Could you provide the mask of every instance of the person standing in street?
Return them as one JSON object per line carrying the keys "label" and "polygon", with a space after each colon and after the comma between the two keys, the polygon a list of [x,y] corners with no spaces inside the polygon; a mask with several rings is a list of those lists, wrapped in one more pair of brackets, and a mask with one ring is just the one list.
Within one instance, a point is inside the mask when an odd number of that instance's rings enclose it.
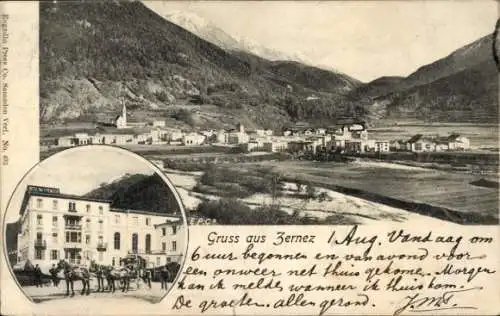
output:
{"label": "person standing in street", "polygon": [[42,279],[42,273],[40,268],[38,264],[36,264],[34,271],[34,282],[36,287],[42,287],[42,282],[41,277]]}
{"label": "person standing in street", "polygon": [[57,287],[59,283],[59,280],[57,276],[57,270],[55,264],[53,264],[51,269],[49,271],[51,275],[54,288],[55,287]]}
{"label": "person standing in street", "polygon": [[166,266],[166,265],[162,267],[160,271],[161,289],[163,289],[167,290],[167,285],[169,277],[169,272]]}
{"label": "person standing in street", "polygon": [[151,274],[151,270],[149,269],[145,269],[144,272],[144,280],[147,285],[148,285],[149,289],[151,289],[151,278],[152,278]]}

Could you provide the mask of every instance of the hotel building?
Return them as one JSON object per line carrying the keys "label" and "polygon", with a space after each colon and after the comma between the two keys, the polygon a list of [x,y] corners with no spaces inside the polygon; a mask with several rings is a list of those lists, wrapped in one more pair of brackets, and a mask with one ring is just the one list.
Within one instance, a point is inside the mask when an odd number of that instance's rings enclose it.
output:
{"label": "hotel building", "polygon": [[186,227],[180,215],[111,208],[111,201],[66,194],[62,194],[58,188],[34,186],[28,186],[20,210],[20,228],[17,245],[18,262],[28,260],[35,264],[52,264],[61,259],[65,259],[74,264],[88,264],[93,260],[99,264],[119,266],[121,259],[131,254],[137,254],[145,259],[150,267],[160,266],[172,261],[180,262],[184,251],[186,235]]}

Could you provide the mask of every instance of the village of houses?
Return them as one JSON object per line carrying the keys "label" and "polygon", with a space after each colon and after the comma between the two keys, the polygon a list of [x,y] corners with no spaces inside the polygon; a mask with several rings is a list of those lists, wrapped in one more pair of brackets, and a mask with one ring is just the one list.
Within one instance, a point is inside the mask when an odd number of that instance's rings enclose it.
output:
{"label": "village of houses", "polygon": [[[43,144],[44,148],[61,148],[92,144],[129,145],[169,145],[188,146],[217,145],[240,146],[247,152],[286,152],[293,153],[304,152],[315,153],[319,150],[335,151],[340,153],[355,154],[373,152],[385,152],[398,151],[423,152],[464,151],[470,150],[470,143],[469,139],[458,134],[453,134],[442,136],[429,136],[418,134],[406,140],[402,139],[392,141],[372,139],[368,136],[368,131],[364,122],[348,122],[339,124],[333,128],[311,128],[306,125],[297,124],[293,127],[278,131],[267,129],[246,130],[242,124],[238,124],[234,129],[187,131],[176,129],[168,128],[163,120],[156,120],[149,122],[127,122],[127,107],[123,104],[122,113],[111,122],[115,132],[90,134],[86,133],[78,133],[59,137]],[[137,133],[129,132],[135,128],[146,128],[147,132]]]}

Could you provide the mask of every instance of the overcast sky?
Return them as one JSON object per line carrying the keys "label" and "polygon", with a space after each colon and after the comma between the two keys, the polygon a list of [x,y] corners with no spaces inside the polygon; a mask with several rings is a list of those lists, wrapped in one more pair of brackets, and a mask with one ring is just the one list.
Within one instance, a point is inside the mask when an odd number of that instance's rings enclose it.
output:
{"label": "overcast sky", "polygon": [[154,1],[146,4],[161,14],[176,11],[190,12],[209,20],[230,35],[243,36],[256,41],[265,46],[285,52],[300,52],[315,63],[329,66],[365,82],[381,76],[394,75],[406,76],[421,66],[443,57],[460,47],[493,32],[498,14],[497,2],[492,1],[479,0],[475,1],[352,1],[348,2],[336,1],[313,2],[309,1],[285,2],[208,1],[204,2],[176,1]]}
{"label": "overcast sky", "polygon": [[79,147],[56,154],[45,160],[33,168],[17,187],[9,204],[6,216],[6,222],[12,222],[17,220],[19,214],[19,210],[27,185],[35,185],[59,188],[62,193],[68,194],[83,195],[98,187],[103,182],[109,183],[123,176],[128,173],[133,174],[152,174],[156,171],[146,161],[129,152],[111,147],[103,146],[92,146],[90,147]]}

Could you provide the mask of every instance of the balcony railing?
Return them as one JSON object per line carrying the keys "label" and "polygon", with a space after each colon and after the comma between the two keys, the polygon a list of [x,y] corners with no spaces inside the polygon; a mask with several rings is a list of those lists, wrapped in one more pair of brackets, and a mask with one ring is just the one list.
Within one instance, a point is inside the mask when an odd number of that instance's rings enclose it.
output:
{"label": "balcony railing", "polygon": [[82,225],[80,224],[70,224],[66,223],[65,225],[65,229],[70,230],[80,230],[82,229]]}
{"label": "balcony railing", "polygon": [[47,245],[46,246],[46,241],[44,240],[35,240],[34,244],[35,248],[42,249],[46,249]]}
{"label": "balcony railing", "polygon": [[138,249],[134,250],[130,250],[129,249],[128,254],[148,254],[157,253],[161,253],[161,251],[153,251],[150,249]]}
{"label": "balcony railing", "polygon": [[70,261],[68,262],[72,264],[77,264],[77,265],[81,264],[81,259],[72,258],[70,258],[66,260]]}
{"label": "balcony railing", "polygon": [[64,243],[64,247],[67,248],[74,248],[79,249],[77,248],[82,248],[82,243],[80,242],[71,242],[65,241]]}
{"label": "balcony railing", "polygon": [[97,250],[100,251],[106,251],[107,247],[107,243],[103,242],[101,242],[97,244]]}

